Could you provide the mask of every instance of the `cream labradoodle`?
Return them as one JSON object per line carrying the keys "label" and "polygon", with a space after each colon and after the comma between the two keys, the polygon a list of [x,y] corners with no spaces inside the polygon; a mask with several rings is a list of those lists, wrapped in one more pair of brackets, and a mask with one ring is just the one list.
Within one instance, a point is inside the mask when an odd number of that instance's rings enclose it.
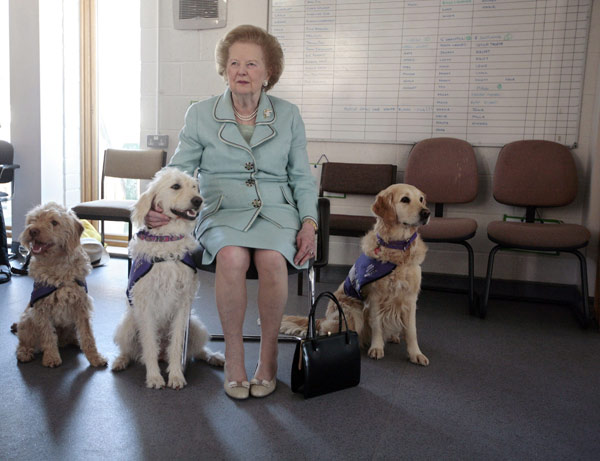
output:
{"label": "cream labradoodle", "polygon": [[[161,388],[166,385],[159,366],[159,359],[166,355],[169,387],[179,389],[186,385],[181,361],[187,323],[190,318],[187,358],[201,358],[214,366],[223,366],[224,358],[222,354],[213,352],[205,346],[210,336],[201,321],[195,316],[190,317],[192,303],[199,285],[199,276],[190,254],[198,245],[192,234],[202,201],[199,195],[196,179],[174,168],[168,168],[159,172],[133,208],[132,220],[140,229],[130,243],[129,249],[133,262],[127,293],[129,304],[127,311],[115,334],[115,341],[120,348],[120,354],[113,363],[112,371],[124,370],[132,360],[137,360],[146,365],[146,386],[150,388]],[[172,219],[167,225],[150,229],[145,227],[144,219],[151,208],[160,209]]]}

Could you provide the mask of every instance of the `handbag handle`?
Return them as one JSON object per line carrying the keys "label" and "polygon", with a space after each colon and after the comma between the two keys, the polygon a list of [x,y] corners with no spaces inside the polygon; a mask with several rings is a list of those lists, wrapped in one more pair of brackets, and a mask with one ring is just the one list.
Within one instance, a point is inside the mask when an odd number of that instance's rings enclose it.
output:
{"label": "handbag handle", "polygon": [[315,316],[316,308],[318,303],[321,298],[328,298],[335,303],[338,309],[339,315],[339,332],[342,332],[342,318],[346,328],[346,341],[348,344],[350,340],[348,333],[349,329],[345,315],[337,299],[334,294],[328,291],[326,291],[319,294],[311,307],[308,320],[308,329],[306,339],[314,339],[316,330],[315,321]]}

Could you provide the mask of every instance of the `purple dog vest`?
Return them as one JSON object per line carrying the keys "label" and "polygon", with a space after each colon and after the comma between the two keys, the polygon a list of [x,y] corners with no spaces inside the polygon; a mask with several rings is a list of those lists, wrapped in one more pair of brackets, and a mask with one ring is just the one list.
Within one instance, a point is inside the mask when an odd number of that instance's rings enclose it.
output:
{"label": "purple dog vest", "polygon": [[[386,276],[394,270],[396,265],[390,262],[383,262],[374,258],[370,258],[363,253],[359,257],[351,269],[344,283],[344,292],[346,295],[362,301],[361,290],[364,286]],[[377,239],[378,247],[374,250],[377,255],[381,246],[392,249],[406,251],[417,238],[418,235],[416,231],[408,240],[386,242],[377,233]]]}
{"label": "purple dog vest", "polygon": [[[131,291],[134,285],[151,270],[155,263],[163,262],[169,260],[160,258],[156,258],[149,260],[142,258],[136,258],[133,262],[129,278],[128,285],[126,292],[129,303],[132,306],[132,300]],[[192,269],[197,272],[196,266],[192,257],[191,253],[187,252],[182,259],[176,260],[174,261],[180,261]]]}
{"label": "purple dog vest", "polygon": [[348,296],[362,300],[361,291],[364,286],[386,276],[394,270],[397,265],[390,262],[384,262],[370,258],[363,253],[359,257],[351,269],[344,283],[344,293]]}
{"label": "purple dog vest", "polygon": [[[38,282],[34,282],[33,289],[30,300],[29,306],[33,307],[36,302],[41,299],[48,296],[57,290],[59,287],[52,285],[47,285],[43,283]],[[86,281],[76,280],[75,281],[77,284],[84,288],[86,293],[88,292]]]}

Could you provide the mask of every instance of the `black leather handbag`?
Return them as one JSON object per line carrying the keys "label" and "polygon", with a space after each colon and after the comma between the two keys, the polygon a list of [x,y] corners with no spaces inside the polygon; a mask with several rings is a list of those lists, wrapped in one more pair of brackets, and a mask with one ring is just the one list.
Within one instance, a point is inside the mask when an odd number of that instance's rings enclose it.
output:
{"label": "black leather handbag", "polygon": [[[309,315],[307,337],[297,343],[292,365],[291,380],[292,392],[303,393],[305,399],[358,385],[360,381],[361,360],[360,353],[358,335],[355,331],[348,330],[347,322],[343,311],[336,297],[330,292],[323,292],[315,299]],[[326,298],[332,300],[337,306],[339,314],[339,327],[338,332],[322,336],[316,336],[315,319],[315,310],[320,300]],[[342,331],[342,318],[345,325],[345,331]]]}

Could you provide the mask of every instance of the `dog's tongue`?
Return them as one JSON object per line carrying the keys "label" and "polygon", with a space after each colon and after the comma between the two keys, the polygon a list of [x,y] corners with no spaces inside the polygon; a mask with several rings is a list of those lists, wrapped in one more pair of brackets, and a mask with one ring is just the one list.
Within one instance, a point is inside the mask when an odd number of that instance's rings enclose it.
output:
{"label": "dog's tongue", "polygon": [[32,251],[34,254],[38,254],[42,252],[44,250],[45,246],[46,245],[36,242],[35,242],[32,247]]}

